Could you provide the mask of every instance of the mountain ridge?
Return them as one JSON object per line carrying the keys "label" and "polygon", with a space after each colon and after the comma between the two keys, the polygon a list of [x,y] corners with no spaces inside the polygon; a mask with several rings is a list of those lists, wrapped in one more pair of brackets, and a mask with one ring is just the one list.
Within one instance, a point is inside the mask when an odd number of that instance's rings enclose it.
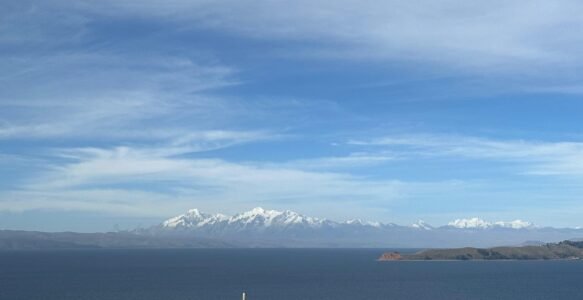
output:
{"label": "mountain ridge", "polygon": [[[539,227],[530,222],[519,219],[511,221],[500,221],[490,222],[477,217],[456,219],[442,226],[434,226],[422,220],[420,220],[410,226],[400,225],[393,223],[384,223],[376,221],[366,221],[359,219],[351,219],[346,221],[340,222],[322,218],[311,217],[289,210],[278,211],[276,210],[268,210],[261,207],[257,207],[248,211],[229,216],[221,213],[215,214],[202,213],[197,209],[190,209],[184,214],[168,219],[162,223],[163,227],[173,228],[178,227],[202,227],[208,224],[211,225],[216,223],[225,222],[228,224],[241,223],[241,221],[247,224],[255,221],[263,225],[268,226],[273,224],[277,226],[296,224],[302,224],[316,226],[327,224],[332,226],[345,225],[357,225],[376,227],[393,226],[409,227],[429,230],[439,228],[476,229],[489,229],[496,228],[519,229],[550,228],[555,227]],[[579,228],[564,228],[567,229],[581,229]],[[197,226],[193,226],[195,222]]]}
{"label": "mountain ridge", "polygon": [[497,222],[488,222],[477,218],[459,219],[454,225],[433,226],[421,220],[411,225],[405,226],[392,223],[383,223],[354,219],[341,222],[307,216],[290,210],[279,211],[256,208],[248,211],[229,216],[222,214],[209,214],[196,209],[191,209],[182,214],[167,219],[154,226],[118,232],[94,233],[84,233],[64,232],[58,233],[0,230],[0,249],[63,249],[112,248],[228,248],[236,247],[253,248],[413,248],[419,249],[472,247],[487,248],[499,246],[511,246],[534,241],[538,244],[583,239],[583,228],[564,228],[538,227],[525,221]]}
{"label": "mountain ridge", "polygon": [[421,220],[408,226],[391,223],[374,222],[355,219],[340,222],[308,216],[289,210],[278,211],[256,207],[256,208],[229,216],[222,214],[208,214],[192,209],[183,214],[170,218],[155,226],[138,230],[140,234],[199,237],[222,240],[245,247],[408,247],[412,248],[474,246],[484,247],[514,245],[531,240],[554,242],[583,236],[583,229],[540,227],[522,220],[489,222],[478,218],[457,219],[443,226],[433,226]]}

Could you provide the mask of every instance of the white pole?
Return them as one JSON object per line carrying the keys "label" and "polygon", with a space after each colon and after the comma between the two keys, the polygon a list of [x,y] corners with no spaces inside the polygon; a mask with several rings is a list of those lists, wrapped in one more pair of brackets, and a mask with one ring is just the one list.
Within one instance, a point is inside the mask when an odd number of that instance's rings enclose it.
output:
{"label": "white pole", "polygon": [[242,294],[242,300],[246,300],[246,294],[244,291]]}

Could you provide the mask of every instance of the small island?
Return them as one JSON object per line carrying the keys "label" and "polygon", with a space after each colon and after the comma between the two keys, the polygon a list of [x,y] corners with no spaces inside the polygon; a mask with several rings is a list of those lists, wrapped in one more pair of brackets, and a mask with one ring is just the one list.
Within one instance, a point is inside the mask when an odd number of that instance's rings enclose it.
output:
{"label": "small island", "polygon": [[482,248],[475,248],[471,247],[448,249],[430,249],[411,254],[403,254],[396,252],[390,252],[384,253],[379,257],[378,261],[424,260],[576,260],[583,259],[583,241],[570,241],[568,240],[557,243],[549,243],[538,246],[506,247]]}

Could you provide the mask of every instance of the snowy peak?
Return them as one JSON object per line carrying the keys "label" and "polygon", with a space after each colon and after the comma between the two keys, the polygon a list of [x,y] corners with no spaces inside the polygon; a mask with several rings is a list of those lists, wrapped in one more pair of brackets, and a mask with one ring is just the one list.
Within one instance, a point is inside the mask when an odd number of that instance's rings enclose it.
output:
{"label": "snowy peak", "polygon": [[471,229],[479,228],[483,229],[491,227],[492,224],[481,219],[476,217],[472,218],[466,219],[457,219],[453,221],[448,223],[448,227],[449,226],[462,229],[466,229],[473,228]]}
{"label": "snowy peak", "polygon": [[329,221],[326,221],[328,220],[309,217],[305,216],[292,211],[286,210],[281,214],[280,219],[279,221],[284,224],[288,225],[289,224],[302,224],[312,226],[319,226]]}
{"label": "snowy peak", "polygon": [[507,228],[517,229],[530,228],[534,227],[533,223],[518,219],[513,221],[507,222],[503,222],[499,221],[494,223],[494,226],[497,226]]}
{"label": "snowy peak", "polygon": [[252,225],[264,227],[277,226],[285,227],[286,226],[296,225],[315,226],[320,225],[326,220],[321,220],[314,218],[305,216],[289,210],[282,211],[270,210],[266,210],[260,207],[258,207],[249,211],[235,215],[235,216],[229,219],[228,224],[239,224],[245,226]]}
{"label": "snowy peak", "polygon": [[323,219],[319,219],[305,216],[289,210],[281,211],[271,210],[267,210],[260,207],[257,207],[252,210],[237,214],[231,217],[220,214],[213,215],[200,212],[197,208],[189,210],[184,214],[168,219],[161,224],[162,228],[172,229],[203,228],[215,225],[228,226],[232,228],[244,229],[249,228],[263,228],[278,227],[282,228],[289,227],[302,227],[306,228],[311,227],[320,227],[327,224],[332,226],[333,222]]}
{"label": "snowy peak", "polygon": [[192,209],[152,227],[136,230],[136,233],[151,236],[162,236],[169,239],[166,241],[205,239],[223,241],[235,246],[257,247],[394,247],[426,248],[431,247],[457,247],[471,245],[486,247],[502,245],[513,245],[526,241],[546,241],[563,240],[583,236],[583,229],[540,227],[535,227],[532,223],[521,220],[492,222],[475,217],[457,219],[444,226],[432,226],[422,219],[408,226],[403,226],[392,223],[375,223],[360,219],[338,222],[311,217],[289,210],[271,210],[258,207],[230,216],[205,213],[196,209]]}
{"label": "snowy peak", "polygon": [[[236,231],[242,230],[253,229],[261,230],[269,228],[287,230],[293,228],[311,229],[336,227],[351,228],[355,227],[368,228],[372,227],[380,229],[399,226],[395,224],[383,224],[379,222],[370,222],[359,219],[354,219],[339,223],[332,221],[306,216],[290,210],[279,211],[275,210],[268,210],[260,207],[256,207],[248,211],[240,213],[230,217],[222,214],[210,214],[204,213],[196,209],[192,209],[181,215],[168,219],[158,226],[167,229],[189,229],[222,230],[226,228],[232,229]],[[497,228],[510,229],[530,229],[535,227],[532,223],[521,220],[489,222],[473,216],[473,218],[459,219],[449,222],[447,226],[441,227],[434,227],[420,219],[409,227],[419,230],[436,230],[440,228],[471,229],[493,229]]]}
{"label": "snowy peak", "polygon": [[352,220],[348,220],[344,222],[345,224],[350,225],[365,225],[365,223],[360,219],[350,219]]}
{"label": "snowy peak", "polygon": [[367,226],[379,228],[383,226],[383,224],[379,222],[364,221],[360,219],[353,219],[343,222],[343,224],[348,225]]}
{"label": "snowy peak", "polygon": [[508,222],[501,221],[493,222],[483,221],[485,220],[475,217],[474,218],[464,219],[457,219],[453,221],[448,223],[448,226],[461,229],[480,229],[499,228],[522,229],[535,227],[532,223],[520,220],[516,220]]}
{"label": "snowy peak", "polygon": [[252,224],[255,225],[270,226],[273,220],[283,213],[278,211],[272,210],[266,210],[260,207],[257,207],[249,211],[238,214],[230,218],[227,223],[231,224],[236,223],[244,225]]}
{"label": "snowy peak", "polygon": [[226,215],[218,214],[213,215],[202,213],[196,209],[191,209],[184,214],[171,218],[167,220],[162,223],[162,227],[171,228],[185,228],[202,227],[208,225],[213,225],[224,221],[228,219]]}
{"label": "snowy peak", "polygon": [[424,221],[422,220],[420,220],[410,226],[417,229],[428,230],[432,230],[435,228]]}

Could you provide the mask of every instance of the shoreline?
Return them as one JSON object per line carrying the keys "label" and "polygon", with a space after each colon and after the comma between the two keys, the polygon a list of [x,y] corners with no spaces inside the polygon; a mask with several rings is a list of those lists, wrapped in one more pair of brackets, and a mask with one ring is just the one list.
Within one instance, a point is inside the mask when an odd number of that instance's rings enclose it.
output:
{"label": "shoreline", "polygon": [[533,262],[535,261],[539,262],[546,261],[583,261],[583,259],[564,259],[560,258],[558,259],[469,259],[465,260],[459,259],[412,259],[390,260],[376,259],[377,262],[470,262],[474,261],[477,262],[494,262],[494,261],[498,262],[503,261],[507,262],[524,261],[529,261]]}

